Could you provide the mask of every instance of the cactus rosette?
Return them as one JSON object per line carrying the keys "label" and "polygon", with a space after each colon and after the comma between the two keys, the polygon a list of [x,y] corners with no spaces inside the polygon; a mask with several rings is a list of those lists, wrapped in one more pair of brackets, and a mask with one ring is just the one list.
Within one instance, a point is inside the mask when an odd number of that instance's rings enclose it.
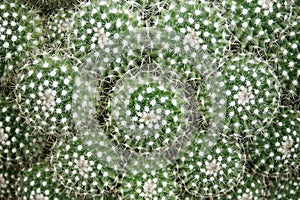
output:
{"label": "cactus rosette", "polygon": [[80,8],[72,15],[73,21],[73,26],[70,27],[68,37],[69,42],[68,47],[72,48],[73,53],[76,57],[81,58],[94,50],[96,50],[100,47],[102,47],[108,43],[113,38],[118,38],[118,33],[125,31],[133,31],[135,27],[139,25],[140,21],[137,16],[136,12],[128,9],[126,5],[119,6],[123,4],[111,1],[96,1],[94,2],[87,2],[81,3],[78,7]]}
{"label": "cactus rosette", "polygon": [[0,199],[142,199],[146,200],[191,199],[297,199],[299,195],[299,110],[299,12],[299,0],[256,0],[236,1],[232,0],[216,1],[205,0],[149,1],[94,0],[81,2],[56,0],[4,0],[0,6]]}
{"label": "cactus rosette", "polygon": [[300,115],[299,111],[294,111],[289,108],[283,107],[280,108],[280,112],[276,114],[274,121],[270,126],[254,137],[252,141],[247,144],[247,148],[251,163],[253,164],[255,169],[257,173],[260,173],[268,177],[277,177],[285,175],[290,173],[295,170],[299,169],[299,142],[300,140],[299,135]]}
{"label": "cactus rosette", "polygon": [[202,1],[200,4],[196,1],[181,1],[173,2],[168,5],[166,9],[161,9],[161,15],[157,17],[156,24],[158,27],[163,29],[168,32],[177,32],[182,34],[192,45],[205,51],[208,51],[210,56],[215,55],[221,55],[228,42],[227,35],[225,31],[225,21],[220,12],[218,8],[214,3],[207,1]]}
{"label": "cactus rosette", "polygon": [[242,54],[239,56],[224,59],[224,63],[221,70],[225,80],[225,89],[223,92],[227,95],[226,117],[224,129],[226,135],[238,138],[249,137],[256,134],[261,131],[264,127],[268,125],[273,118],[274,115],[278,110],[281,92],[277,78],[266,62],[263,61],[248,54]]}
{"label": "cactus rosette", "polygon": [[16,86],[15,93],[17,101],[22,117],[24,117],[27,123],[34,127],[37,130],[49,135],[60,135],[59,133],[63,134],[69,130],[72,126],[71,116],[72,100],[72,93],[74,77],[77,67],[72,65],[69,59],[54,55],[44,55],[43,58],[37,58],[31,63],[24,67],[24,71],[18,76],[18,82]]}
{"label": "cactus rosette", "polygon": [[229,0],[231,1],[223,1],[220,8],[228,20],[227,19],[228,29],[228,34],[232,35],[232,39],[230,47],[231,52],[248,51],[268,61],[283,87],[284,92],[282,98],[289,104],[298,105],[292,102],[297,101],[299,90],[299,78],[300,74],[298,61],[300,57],[299,50],[299,5],[299,0],[287,1],[259,0],[235,1]]}
{"label": "cactus rosette", "polygon": [[51,16],[49,20],[47,22],[47,29],[49,30],[50,34],[48,34],[49,43],[56,49],[58,50],[69,51],[68,46],[68,39],[70,32],[70,30],[74,22],[73,18],[74,14],[74,11],[70,10],[60,9],[55,15]]}
{"label": "cactus rosette", "polygon": [[246,157],[242,150],[242,146],[238,143],[234,143],[218,136],[212,136],[208,137],[206,133],[202,130],[190,145],[188,150],[177,161],[177,175],[185,191],[196,198],[214,198],[222,196],[231,190],[240,183],[244,175]]}
{"label": "cactus rosette", "polygon": [[65,140],[61,140],[57,142],[54,146],[53,152],[51,156],[51,167],[54,171],[57,176],[57,180],[66,188],[71,191],[76,195],[83,197],[97,198],[104,197],[109,194],[115,186],[117,180],[118,182],[118,175],[116,169],[108,167],[106,163],[101,160],[102,152],[99,150],[97,154],[93,152],[89,142],[82,140],[76,136],[69,135]]}

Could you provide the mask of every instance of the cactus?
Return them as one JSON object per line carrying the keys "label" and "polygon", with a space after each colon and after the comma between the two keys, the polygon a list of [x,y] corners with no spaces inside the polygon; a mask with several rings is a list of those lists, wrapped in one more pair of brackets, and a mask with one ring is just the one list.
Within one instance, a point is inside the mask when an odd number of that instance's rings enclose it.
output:
{"label": "cactus", "polygon": [[71,120],[70,122],[72,103],[72,85],[77,67],[72,65],[72,63],[66,58],[54,55],[45,55],[42,59],[38,58],[31,63],[25,66],[24,71],[18,75],[18,81],[15,89],[15,93],[17,101],[21,114],[29,124],[37,130],[49,135],[60,135],[59,132],[65,133],[72,125]]}
{"label": "cactus", "polygon": [[64,9],[68,9],[73,8],[81,1],[77,0],[66,0],[68,1],[62,0],[21,0],[22,2],[28,6],[34,7],[38,9],[42,10],[43,14],[48,15],[49,15],[56,12],[58,10],[63,8]]}
{"label": "cactus", "polygon": [[157,199],[165,200],[170,199],[178,199],[178,193],[180,190],[179,184],[176,181],[175,171],[168,167],[166,168],[148,172],[142,172],[124,173],[122,179],[119,183],[119,190],[117,187],[119,194],[118,199],[122,200],[139,199],[146,199],[144,200]]}
{"label": "cactus", "polygon": [[228,199],[241,199],[245,200],[250,199],[257,200],[265,198],[268,199],[269,193],[268,195],[269,192],[264,179],[259,176],[247,173],[239,184],[230,192],[225,195],[227,200]]}
{"label": "cactus", "polygon": [[300,181],[299,176],[299,172],[294,173],[296,174],[291,174],[282,176],[276,179],[274,179],[270,180],[270,199],[284,199],[291,200],[295,199],[299,200],[299,191],[300,184],[299,186]]}
{"label": "cactus", "polygon": [[0,165],[0,199],[4,199],[11,200],[16,199],[15,193],[16,189],[15,187],[15,183],[17,179],[17,173],[18,173],[15,169],[11,169],[11,167],[7,167],[2,162]]}
{"label": "cactus", "polygon": [[276,114],[274,121],[271,125],[256,136],[253,139],[247,146],[248,152],[250,159],[255,167],[256,171],[263,174],[268,177],[273,176],[277,177],[289,174],[296,169],[299,169],[299,143],[300,139],[298,134],[300,122],[300,115],[299,111],[294,111],[289,108],[282,107],[279,113]]}
{"label": "cactus", "polygon": [[143,200],[166,199],[294,199],[299,197],[299,127],[300,123],[299,84],[299,0],[280,1],[270,0],[223,1],[201,0],[154,0],[124,1],[120,0],[62,1],[3,0],[0,4],[0,190],[0,199],[139,199]]}
{"label": "cactus", "polygon": [[230,1],[223,1],[222,5],[220,8],[228,20],[227,19],[228,29],[228,34],[232,35],[232,39],[229,51],[236,53],[240,51],[248,51],[268,61],[279,79],[280,82],[283,86],[283,94],[282,98],[284,105],[291,104],[295,106],[299,104],[293,102],[296,102],[299,95],[299,69],[298,61],[300,57],[299,54],[299,30],[300,26],[299,21],[299,0],[287,1],[257,0],[241,1],[228,0]]}
{"label": "cactus", "polygon": [[0,151],[0,155],[1,163],[4,162],[6,166],[10,166],[12,168],[32,162],[38,157],[42,155],[44,147],[45,147],[44,143],[46,143],[46,137],[40,136],[33,136],[34,129],[26,124],[24,120],[20,117],[19,111],[16,104],[12,99],[8,97],[4,98],[5,97],[0,96]]}
{"label": "cactus", "polygon": [[13,72],[18,71],[24,63],[27,58],[32,55],[37,47],[44,41],[42,24],[43,20],[39,15],[37,11],[29,8],[22,4],[18,3],[14,3],[6,0],[0,3],[0,19],[1,23],[0,30],[0,58],[1,56],[0,65],[0,81],[1,85],[7,84],[12,77]]}
{"label": "cactus", "polygon": [[98,154],[94,153],[88,143],[76,136],[71,135],[64,140],[58,141],[54,146],[53,152],[51,156],[51,169],[53,169],[57,176],[57,180],[66,188],[73,193],[78,196],[87,196],[92,198],[97,197],[103,197],[109,194],[111,190],[115,187],[116,181],[118,181],[118,177],[117,173],[113,168],[107,167],[106,163],[100,159],[101,155],[101,151],[98,152]]}
{"label": "cactus", "polygon": [[203,132],[196,137],[195,138],[184,155],[179,158],[177,162],[177,174],[186,192],[197,198],[212,197],[218,197],[225,194],[233,189],[237,185],[238,185],[243,177],[245,169],[245,164],[246,158],[242,150],[242,145],[228,141],[224,137],[223,139],[218,136],[210,135],[203,131]]}
{"label": "cactus", "polygon": [[216,5],[208,1],[202,1],[200,4],[196,1],[180,1],[176,2],[174,1],[169,4],[166,9],[161,9],[161,15],[157,16],[156,24],[160,28],[164,29],[168,32],[174,31],[181,34],[185,35],[188,40],[195,46],[209,52],[211,57],[214,54],[218,55],[222,55],[224,49],[228,43],[228,36],[225,31],[225,21]]}
{"label": "cactus", "polygon": [[136,16],[136,13],[128,9],[124,6],[120,7],[118,3],[110,1],[109,2],[103,1],[97,1],[93,2],[82,3],[78,7],[80,8],[74,14],[73,18],[74,22],[73,26],[71,26],[68,41],[69,39],[69,47],[72,48],[74,55],[77,57],[85,56],[92,51],[104,46],[114,37],[118,37],[118,33],[123,31],[127,31],[132,32],[135,26],[139,25],[140,21]]}
{"label": "cactus", "polygon": [[280,86],[277,79],[272,70],[267,63],[262,60],[246,54],[227,59],[226,57],[224,60],[224,65],[222,68],[225,81],[225,93],[227,97],[227,107],[226,111],[227,119],[225,122],[225,131],[236,137],[250,137],[263,129],[268,125],[277,111],[279,106],[280,96]]}
{"label": "cactus", "polygon": [[66,190],[64,186],[59,184],[57,181],[57,177],[55,177],[55,173],[51,167],[49,161],[46,161],[42,163],[36,163],[28,168],[23,169],[20,173],[19,177],[16,183],[17,190],[17,194],[18,198],[23,200],[34,199],[36,200],[47,199],[59,200],[58,199],[64,200],[71,199],[75,199],[73,194]]}

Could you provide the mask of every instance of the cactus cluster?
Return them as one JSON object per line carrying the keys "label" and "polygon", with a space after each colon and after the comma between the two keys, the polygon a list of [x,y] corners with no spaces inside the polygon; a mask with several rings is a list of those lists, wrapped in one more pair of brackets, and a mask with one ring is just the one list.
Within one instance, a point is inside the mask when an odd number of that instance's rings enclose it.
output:
{"label": "cactus cluster", "polygon": [[52,199],[56,200],[65,199],[175,200],[206,199],[299,199],[300,168],[299,133],[300,127],[299,76],[300,4],[298,0],[281,1],[277,0],[216,1],[210,0],[123,1],[115,0],[61,1],[5,0],[0,3],[0,199]]}

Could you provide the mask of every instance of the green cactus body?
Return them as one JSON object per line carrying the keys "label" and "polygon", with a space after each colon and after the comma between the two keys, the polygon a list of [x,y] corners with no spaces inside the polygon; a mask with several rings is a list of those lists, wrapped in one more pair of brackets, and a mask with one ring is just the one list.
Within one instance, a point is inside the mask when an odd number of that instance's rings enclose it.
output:
{"label": "green cactus body", "polygon": [[249,137],[256,134],[269,124],[277,110],[278,110],[280,98],[280,86],[276,77],[273,72],[266,63],[261,60],[251,57],[251,55],[244,54],[233,58],[225,58],[225,63],[221,70],[225,80],[225,93],[227,97],[227,103],[225,127],[225,133],[231,136],[237,137]]}
{"label": "green cactus body", "polygon": [[59,141],[54,147],[53,152],[51,156],[51,166],[57,174],[57,180],[69,190],[80,196],[97,197],[103,197],[109,194],[109,193],[115,186],[118,176],[116,172],[113,168],[107,167],[106,162],[108,161],[102,161],[100,158],[102,155],[100,151],[97,154],[92,151],[90,146],[79,138],[75,136],[69,137],[69,139]]}
{"label": "green cactus body", "polygon": [[291,173],[291,171],[299,169],[299,152],[300,148],[299,147],[300,113],[297,111],[290,110],[290,108],[286,108],[282,107],[284,108],[280,108],[280,112],[276,114],[275,118],[272,124],[255,137],[253,139],[247,146],[249,152],[249,156],[254,165],[257,172],[269,177],[273,176],[277,177],[285,175]]}
{"label": "green cactus body", "polygon": [[[268,190],[264,181],[260,176],[252,175],[254,174],[250,174],[246,173],[240,183],[231,191],[225,195],[226,199],[240,199],[245,200],[250,199],[257,200],[266,198],[269,194],[268,195]],[[219,199],[222,199],[222,195],[221,198]]]}
{"label": "green cactus body", "polygon": [[18,172],[10,167],[6,166],[2,163],[0,165],[0,199],[4,199],[11,200],[16,199],[15,192],[16,192],[15,183],[17,179],[17,174]]}
{"label": "green cactus body", "polygon": [[156,25],[160,28],[164,29],[168,32],[174,31],[178,33],[184,34],[186,39],[194,46],[210,53],[210,56],[214,55],[221,55],[225,47],[228,42],[228,39],[225,30],[225,21],[218,9],[212,2],[206,1],[199,3],[195,1],[178,1],[178,3],[173,2],[165,9],[161,10],[162,15],[157,17]]}
{"label": "green cactus body", "polygon": [[300,185],[299,172],[295,172],[294,174],[284,175],[276,179],[274,179],[270,180],[269,187],[270,187],[269,191],[269,195],[270,193],[269,199],[283,200],[299,200],[300,198]]}
{"label": "green cactus body", "polygon": [[129,199],[157,200],[178,199],[178,194],[177,194],[180,189],[179,185],[176,181],[175,171],[167,167],[167,168],[155,170],[156,171],[133,173],[124,173],[123,178],[119,184],[120,189],[118,190],[120,193],[118,199],[131,200]]}
{"label": "green cactus body", "polygon": [[1,23],[0,28],[0,71],[0,80],[1,84],[5,84],[10,80],[12,75],[14,71],[19,70],[23,66],[25,62],[34,52],[37,47],[44,41],[43,34],[43,27],[42,25],[43,19],[39,16],[37,11],[30,9],[22,4],[10,2],[6,0],[0,3],[0,19]]}
{"label": "green cactus body", "polygon": [[79,0],[5,0],[0,2],[0,199],[47,200],[91,199],[100,200],[174,200],[225,199],[254,200],[268,199],[299,200],[299,168],[299,133],[300,125],[299,82],[300,0],[224,0],[220,1],[204,0]]}
{"label": "green cactus body", "polygon": [[59,56],[50,56],[46,55],[41,59],[37,59],[26,67],[23,73],[19,75],[18,83],[15,92],[19,108],[20,108],[21,114],[31,126],[45,134],[54,135],[60,135],[59,133],[63,134],[68,131],[68,129],[72,127],[71,117],[72,99],[72,91],[74,78],[77,68],[76,66],[72,66],[70,60]]}
{"label": "green cactus body", "polygon": [[117,3],[110,1],[108,2],[104,1],[94,2],[89,2],[80,4],[79,7],[80,9],[75,12],[73,17],[74,25],[70,28],[69,41],[69,47],[73,49],[73,53],[79,58],[81,58],[94,50],[96,50],[110,43],[112,38],[117,38],[119,33],[123,31],[127,31],[132,32],[135,26],[139,25],[140,22],[137,17],[135,13],[128,9],[124,6],[120,7]]}
{"label": "green cactus body", "polygon": [[26,168],[21,171],[18,179],[16,183],[18,199],[27,200],[31,199],[38,200],[50,199],[57,200],[67,200],[72,199],[72,200],[76,199],[75,196],[62,185],[57,182],[57,178],[55,172],[51,167],[49,161],[44,162],[32,164],[30,168]]}
{"label": "green cactus body", "polygon": [[4,162],[6,166],[9,166],[13,168],[17,166],[26,164],[34,161],[37,157],[42,155],[46,140],[46,137],[40,136],[33,136],[34,129],[27,125],[23,119],[21,118],[15,102],[11,99],[7,97],[5,98],[0,96],[0,153],[1,163]]}
{"label": "green cactus body", "polygon": [[203,131],[196,136],[185,154],[185,155],[178,159],[177,164],[177,175],[180,179],[183,186],[186,192],[197,198],[202,198],[206,197],[211,198],[218,197],[232,190],[235,186],[239,184],[243,177],[245,166],[245,156],[242,151],[242,147],[237,143],[233,143],[223,138],[223,139],[218,136],[209,135]]}

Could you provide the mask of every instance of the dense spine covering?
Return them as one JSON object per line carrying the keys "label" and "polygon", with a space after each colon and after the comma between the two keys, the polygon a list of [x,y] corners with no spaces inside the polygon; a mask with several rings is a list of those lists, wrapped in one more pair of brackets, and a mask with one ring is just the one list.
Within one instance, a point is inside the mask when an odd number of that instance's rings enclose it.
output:
{"label": "dense spine covering", "polygon": [[116,171],[112,168],[106,167],[106,163],[100,160],[99,156],[101,152],[97,154],[91,151],[90,152],[89,144],[85,142],[79,138],[75,136],[70,136],[65,140],[63,140],[55,144],[51,158],[51,169],[53,169],[57,176],[57,180],[68,190],[73,192],[75,195],[84,197],[85,196],[92,198],[97,197],[102,197],[106,196],[114,189],[115,185],[118,180],[118,176]]}
{"label": "dense spine covering", "polygon": [[0,19],[1,23],[0,28],[0,71],[0,81],[1,85],[8,83],[12,76],[13,72],[18,71],[25,62],[35,51],[38,46],[44,41],[43,32],[43,25],[42,27],[43,19],[39,15],[37,11],[29,8],[24,5],[19,3],[14,3],[6,0],[0,4]]}
{"label": "dense spine covering", "polygon": [[249,200],[272,199],[293,200],[299,198],[299,153],[300,106],[299,102],[300,18],[299,0],[247,0],[243,1],[225,0],[221,1],[203,0],[150,1],[94,0],[87,1],[37,0],[4,0],[0,6],[0,199],[34,199],[39,200],[58,199],[134,199],[149,200],[234,199]]}
{"label": "dense spine covering", "polygon": [[23,165],[34,161],[37,157],[41,156],[43,152],[44,144],[47,138],[41,135],[37,135],[33,136],[34,129],[27,124],[21,117],[18,109],[16,103],[12,99],[8,97],[4,97],[0,96],[0,155],[1,163],[5,163],[6,166],[10,166],[12,168],[19,167]]}
{"label": "dense spine covering", "polygon": [[59,132],[65,133],[72,125],[71,117],[72,99],[72,87],[77,67],[72,65],[69,59],[54,55],[44,55],[43,58],[36,58],[32,63],[25,66],[24,71],[18,75],[19,80],[15,90],[17,101],[21,115],[26,121],[29,124],[37,130],[45,134],[52,135],[60,135]]}

